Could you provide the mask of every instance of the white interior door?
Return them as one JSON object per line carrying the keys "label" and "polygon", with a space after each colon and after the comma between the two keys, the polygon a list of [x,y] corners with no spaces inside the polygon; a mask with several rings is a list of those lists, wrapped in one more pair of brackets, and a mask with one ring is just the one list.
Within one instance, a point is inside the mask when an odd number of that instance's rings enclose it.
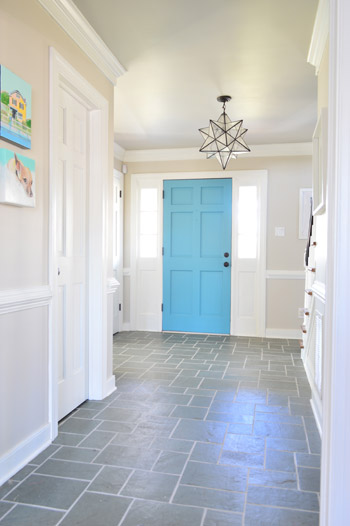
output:
{"label": "white interior door", "polygon": [[57,302],[58,306],[56,315],[58,372],[58,420],[62,418],[80,404],[87,398],[87,340],[86,335],[87,317],[86,262],[87,174],[87,109],[65,90],[60,87],[59,120],[59,164],[56,197],[56,258],[58,270],[57,291]]}
{"label": "white interior door", "polygon": [[119,286],[117,290],[114,294],[113,303],[113,334],[114,334],[122,330],[122,312],[123,284],[123,174],[114,169],[113,196],[113,268],[114,278],[119,282]]}

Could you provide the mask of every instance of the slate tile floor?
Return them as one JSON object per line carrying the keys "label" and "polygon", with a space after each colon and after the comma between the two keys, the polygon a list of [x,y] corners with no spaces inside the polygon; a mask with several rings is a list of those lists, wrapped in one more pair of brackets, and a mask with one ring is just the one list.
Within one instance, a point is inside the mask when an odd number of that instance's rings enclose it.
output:
{"label": "slate tile floor", "polygon": [[0,526],[79,526],[272,526],[316,526],[318,522],[320,462],[320,440],[309,403],[310,391],[296,341],[222,336],[130,332],[118,334],[114,340],[114,363],[118,389],[104,401],[87,401],[60,423],[58,436],[54,443],[0,488]]}

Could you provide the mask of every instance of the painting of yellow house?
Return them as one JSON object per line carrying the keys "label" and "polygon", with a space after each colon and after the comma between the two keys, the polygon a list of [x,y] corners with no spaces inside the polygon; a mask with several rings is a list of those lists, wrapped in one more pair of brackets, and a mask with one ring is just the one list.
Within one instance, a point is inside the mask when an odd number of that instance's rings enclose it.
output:
{"label": "painting of yellow house", "polygon": [[9,107],[12,114],[12,117],[22,123],[26,123],[26,100],[18,90],[14,90],[13,92],[9,94]]}
{"label": "painting of yellow house", "polygon": [[4,66],[0,64],[0,87],[1,97],[0,128],[0,137],[10,142],[27,149],[31,149],[31,133],[32,129],[31,110],[31,98],[32,92],[30,84]]}

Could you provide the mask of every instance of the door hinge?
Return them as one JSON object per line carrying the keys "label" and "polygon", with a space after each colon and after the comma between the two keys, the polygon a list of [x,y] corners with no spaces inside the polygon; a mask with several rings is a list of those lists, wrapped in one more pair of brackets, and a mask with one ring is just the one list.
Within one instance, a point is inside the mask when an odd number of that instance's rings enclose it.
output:
{"label": "door hinge", "polygon": [[119,307],[119,311],[123,310],[122,309],[122,305],[120,302]]}
{"label": "door hinge", "polygon": [[162,197],[164,200],[165,196],[165,192],[163,189],[162,193]]}
{"label": "door hinge", "polygon": [[162,247],[162,256],[164,256],[164,247]]}
{"label": "door hinge", "polygon": [[161,312],[163,312],[163,302],[161,305]]}
{"label": "door hinge", "polygon": [[122,197],[122,190],[120,190],[119,195],[121,199]]}

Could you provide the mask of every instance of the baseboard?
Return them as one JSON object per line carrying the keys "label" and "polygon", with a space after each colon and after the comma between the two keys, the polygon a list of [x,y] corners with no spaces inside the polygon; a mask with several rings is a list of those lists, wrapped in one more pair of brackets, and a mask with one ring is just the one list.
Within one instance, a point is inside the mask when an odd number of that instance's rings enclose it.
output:
{"label": "baseboard", "polygon": [[307,362],[303,360],[304,364],[304,368],[311,388],[312,396],[310,402],[315,419],[316,423],[321,438],[322,440],[322,402],[319,395],[315,384],[314,379],[309,369]]}
{"label": "baseboard", "polygon": [[301,337],[301,330],[299,329],[294,330],[292,329],[266,329],[266,338],[270,338],[289,339],[300,339]]}
{"label": "baseboard", "polygon": [[125,331],[130,331],[131,329],[131,325],[128,321],[128,323],[123,323],[122,328],[123,333]]}
{"label": "baseboard", "polygon": [[116,390],[115,381],[115,377],[113,374],[106,383],[104,394],[103,398],[105,398],[111,394]]}
{"label": "baseboard", "polygon": [[45,449],[51,443],[50,432],[50,424],[48,424],[19,444],[0,459],[0,486],[10,478]]}

